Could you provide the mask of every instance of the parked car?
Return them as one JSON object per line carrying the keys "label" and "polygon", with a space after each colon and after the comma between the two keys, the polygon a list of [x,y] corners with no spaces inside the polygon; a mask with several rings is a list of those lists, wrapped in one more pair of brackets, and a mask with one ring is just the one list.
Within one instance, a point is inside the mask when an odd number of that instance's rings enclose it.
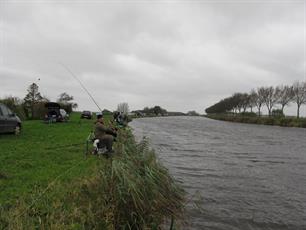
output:
{"label": "parked car", "polygon": [[21,130],[22,124],[20,118],[14,113],[5,105],[1,103],[0,104],[0,133],[12,133],[19,134]]}
{"label": "parked car", "polygon": [[66,119],[68,115],[66,111],[63,109],[61,109],[59,104],[54,102],[47,102],[45,105],[47,111],[44,118],[45,122],[51,123],[54,122],[60,122],[67,121],[67,119]]}
{"label": "parked car", "polygon": [[81,120],[83,118],[92,119],[92,113],[89,111],[83,111],[81,114]]}

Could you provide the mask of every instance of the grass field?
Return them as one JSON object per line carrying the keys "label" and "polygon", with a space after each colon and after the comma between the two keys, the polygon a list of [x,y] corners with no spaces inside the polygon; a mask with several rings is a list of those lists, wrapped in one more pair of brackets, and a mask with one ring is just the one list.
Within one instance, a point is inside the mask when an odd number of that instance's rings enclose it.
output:
{"label": "grass field", "polygon": [[79,165],[58,179],[67,181],[92,173],[91,170],[96,163],[94,158],[85,159],[84,155],[85,141],[93,126],[93,120],[80,119],[79,113],[74,113],[71,117],[70,121],[66,123],[60,123],[46,124],[41,121],[27,121],[23,122],[23,127],[21,135],[17,136],[6,134],[0,136],[0,204],[4,205],[13,202],[18,198],[26,195],[30,193],[34,190],[39,190],[45,187],[52,181],[68,169],[79,163]]}
{"label": "grass field", "polygon": [[[0,135],[0,229],[18,230],[25,229],[106,229],[112,230],[119,229],[158,229],[170,220],[181,220],[183,216],[185,200],[185,192],[156,158],[155,154],[146,140],[136,143],[129,128],[119,129],[117,140],[114,145],[115,152],[113,157],[108,158],[91,155],[84,156],[86,140],[93,127],[93,120],[80,120],[80,114],[74,113],[68,123],[45,124],[40,121],[27,121],[23,123],[23,129],[20,136],[8,135]],[[180,226],[176,224],[172,226]]]}

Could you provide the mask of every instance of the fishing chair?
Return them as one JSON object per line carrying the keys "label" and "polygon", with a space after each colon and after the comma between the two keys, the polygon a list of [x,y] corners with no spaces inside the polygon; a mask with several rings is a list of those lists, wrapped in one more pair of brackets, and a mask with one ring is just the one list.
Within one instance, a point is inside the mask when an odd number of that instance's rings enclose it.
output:
{"label": "fishing chair", "polygon": [[[95,137],[94,132],[91,132],[88,136],[86,140],[85,155],[86,157],[88,154],[99,155],[104,154],[108,151],[107,150],[105,146],[101,146],[98,139],[96,138]],[[91,148],[91,152],[89,148],[90,144],[91,146],[92,144],[93,148]]]}

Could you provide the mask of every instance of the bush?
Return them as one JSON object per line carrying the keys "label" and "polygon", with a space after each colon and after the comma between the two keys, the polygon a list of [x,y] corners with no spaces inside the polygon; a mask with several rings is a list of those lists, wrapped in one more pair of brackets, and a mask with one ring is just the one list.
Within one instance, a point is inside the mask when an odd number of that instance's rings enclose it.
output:
{"label": "bush", "polygon": [[275,122],[275,118],[271,117],[266,117],[268,118],[262,118],[263,120],[263,124],[268,125],[274,125]]}
{"label": "bush", "polygon": [[252,112],[243,112],[239,114],[239,115],[243,116],[251,117],[255,117],[258,115],[256,113]]}
{"label": "bush", "polygon": [[306,128],[306,119],[300,119],[300,127]]}
{"label": "bush", "polygon": [[288,127],[292,121],[292,118],[288,118],[282,117],[284,118],[280,118],[279,121],[279,125],[282,126]]}
{"label": "bush", "polygon": [[280,118],[281,117],[285,117],[285,116],[282,110],[278,109],[276,109],[272,111],[272,116],[275,117]]}

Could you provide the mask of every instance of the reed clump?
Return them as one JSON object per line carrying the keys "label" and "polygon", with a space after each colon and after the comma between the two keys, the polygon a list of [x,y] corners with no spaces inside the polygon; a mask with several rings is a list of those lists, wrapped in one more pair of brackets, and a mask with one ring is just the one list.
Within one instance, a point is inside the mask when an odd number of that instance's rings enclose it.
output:
{"label": "reed clump", "polygon": [[184,212],[185,198],[185,193],[180,186],[170,175],[167,169],[161,165],[152,149],[150,149],[148,141],[144,139],[140,143],[136,143],[130,131],[125,130],[120,132],[115,148],[115,153],[113,157],[107,159],[103,157],[97,159],[97,165],[93,176],[81,179],[70,184],[59,183],[55,185],[53,190],[45,195],[33,205],[29,206],[35,197],[34,193],[30,199],[25,199],[21,200],[12,207],[0,210],[0,226],[9,229],[108,229],[160,229],[166,226],[165,223],[169,222],[174,219],[177,227],[182,223]]}

